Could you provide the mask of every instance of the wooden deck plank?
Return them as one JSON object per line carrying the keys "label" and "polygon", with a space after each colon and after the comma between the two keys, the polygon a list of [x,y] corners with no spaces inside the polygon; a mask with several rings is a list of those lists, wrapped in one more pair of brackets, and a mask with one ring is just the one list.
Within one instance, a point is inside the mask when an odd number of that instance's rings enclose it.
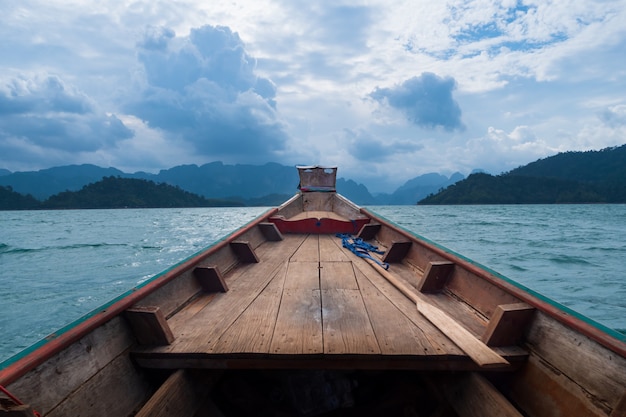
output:
{"label": "wooden deck plank", "polygon": [[423,316],[417,310],[414,302],[405,296],[390,283],[377,273],[365,260],[358,258],[353,263],[357,272],[361,273],[406,317],[422,331],[422,336],[420,339],[425,353],[431,355],[464,355],[463,351],[454,344]]}
{"label": "wooden deck plank", "polygon": [[215,296],[215,293],[210,293],[200,292],[198,296],[191,300],[189,304],[179,312],[168,320],[168,323],[175,334],[177,328],[184,325],[188,320],[200,311],[205,308],[207,304],[211,302]]}
{"label": "wooden deck plank", "polygon": [[320,261],[335,262],[349,262],[350,260],[346,254],[341,250],[341,240],[333,235],[319,235],[319,245]]}
{"label": "wooden deck plank", "polygon": [[302,244],[298,249],[293,255],[290,260],[290,262],[319,262],[320,258],[319,253],[319,235],[313,234],[309,234],[306,238]]}
{"label": "wooden deck plank", "polygon": [[351,262],[320,262],[320,281],[321,289],[345,289],[358,290],[359,288],[356,281],[353,267]]}
{"label": "wooden deck plank", "polygon": [[319,279],[319,262],[289,262],[288,270],[284,285],[284,288],[289,289],[300,289],[319,290],[320,286]]}
{"label": "wooden deck plank", "polygon": [[321,305],[320,291],[304,288],[285,288],[283,292],[279,311],[270,348],[270,354],[317,354],[323,353]]}
{"label": "wooden deck plank", "polygon": [[[446,369],[452,365],[463,368],[465,360],[470,368],[471,361],[462,350],[417,311],[414,301],[404,295],[366,262],[341,246],[341,240],[325,235],[288,235],[281,241],[264,243],[255,249],[261,263],[242,265],[224,275],[231,291],[212,295],[211,299],[192,303],[171,319],[176,340],[171,345],[136,351],[146,363],[194,363],[200,366],[240,366],[247,361],[271,361],[287,355],[297,367],[299,354],[306,360],[316,360],[323,356],[351,360],[365,360],[373,364],[387,355],[397,362],[397,367],[407,366],[402,357],[413,356],[428,358],[421,366]],[[429,363],[431,357],[438,365]]]}
{"label": "wooden deck plank", "polygon": [[212,353],[268,353],[276,321],[287,268],[287,262],[285,262],[268,285],[220,338],[212,348]]}
{"label": "wooden deck plank", "polygon": [[230,288],[229,292],[216,294],[213,300],[193,316],[182,326],[173,329],[176,339],[170,346],[154,350],[161,353],[171,352],[210,352],[219,338],[256,298],[280,270],[289,257],[301,246],[304,236],[288,236],[281,242],[272,242],[268,245],[263,245],[258,248],[259,255],[263,262],[256,264],[247,264],[237,269],[226,277]]}
{"label": "wooden deck plank", "polygon": [[324,350],[324,354],[346,354],[350,355],[367,354],[380,354],[380,350],[359,290],[330,289],[322,291],[322,315]]}
{"label": "wooden deck plank", "polygon": [[429,341],[425,339],[422,331],[407,317],[359,271],[356,271],[356,277],[371,322],[382,354],[387,355],[429,355],[441,353],[433,348]]}

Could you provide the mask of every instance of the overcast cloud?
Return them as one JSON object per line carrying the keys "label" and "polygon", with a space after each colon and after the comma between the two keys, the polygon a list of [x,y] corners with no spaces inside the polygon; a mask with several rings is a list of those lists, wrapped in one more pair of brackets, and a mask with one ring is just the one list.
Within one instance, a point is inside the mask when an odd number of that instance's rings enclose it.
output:
{"label": "overcast cloud", "polygon": [[556,2],[504,1],[359,1],[302,3],[283,0],[244,2],[138,1],[71,2],[22,0],[1,2],[0,23],[0,168],[21,171],[88,162],[129,171],[156,171],[181,164],[221,161],[229,163],[337,164],[341,175],[362,182],[374,191],[391,191],[408,179],[431,171],[447,174],[483,169],[496,174],[562,151],[600,149],[626,143],[626,72],[622,62],[626,52],[626,0],[573,0]]}

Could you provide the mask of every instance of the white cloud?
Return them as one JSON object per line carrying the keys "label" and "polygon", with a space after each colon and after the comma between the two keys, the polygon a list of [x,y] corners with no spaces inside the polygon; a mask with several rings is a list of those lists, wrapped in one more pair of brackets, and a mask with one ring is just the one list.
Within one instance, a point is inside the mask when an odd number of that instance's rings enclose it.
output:
{"label": "white cloud", "polygon": [[[159,169],[182,163],[199,163],[222,159],[228,162],[334,163],[347,173],[374,181],[381,187],[427,172],[467,172],[476,167],[497,173],[562,150],[594,149],[625,143],[623,107],[626,103],[626,71],[621,64],[626,46],[626,0],[503,1],[473,0],[425,1],[387,0],[298,3],[282,0],[219,2],[122,1],[93,3],[58,1],[25,0],[4,5],[0,21],[0,69],[5,78],[0,93],[0,166],[10,169],[39,168],[56,164],[104,161],[129,169]],[[447,110],[426,116],[438,101],[424,100],[433,106],[417,107],[394,102],[403,86],[425,74],[435,74],[441,80],[455,80]]]}

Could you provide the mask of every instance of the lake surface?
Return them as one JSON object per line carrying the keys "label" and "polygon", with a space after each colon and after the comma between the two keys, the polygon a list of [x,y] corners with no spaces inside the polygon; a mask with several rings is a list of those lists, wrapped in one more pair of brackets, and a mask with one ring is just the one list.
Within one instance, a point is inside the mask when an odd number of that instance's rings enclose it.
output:
{"label": "lake surface", "polygon": [[[0,211],[0,332],[0,362],[172,265],[194,254],[264,212],[267,208],[196,208],[188,209],[69,210],[65,211]],[[626,205],[529,205],[515,206],[494,205],[490,206],[375,206],[369,208],[403,227],[484,265],[610,328],[626,333]]]}

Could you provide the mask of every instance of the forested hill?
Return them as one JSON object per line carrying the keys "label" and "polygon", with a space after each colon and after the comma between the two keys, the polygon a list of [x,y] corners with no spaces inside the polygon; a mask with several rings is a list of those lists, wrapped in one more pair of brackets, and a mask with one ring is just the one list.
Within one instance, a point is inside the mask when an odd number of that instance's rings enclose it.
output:
{"label": "forested hill", "polygon": [[475,174],[441,191],[422,200],[417,204],[543,204],[566,203],[626,203],[626,145],[597,151],[561,153],[551,157],[539,160],[501,175]]}
{"label": "forested hill", "polygon": [[198,207],[239,206],[244,205],[238,202],[226,200],[208,199],[173,186],[162,183],[158,184],[152,181],[137,179],[122,178],[110,176],[104,178],[100,181],[86,185],[80,191],[66,191],[52,196],[43,202],[39,202],[30,196],[23,196],[5,187],[0,187],[0,193],[3,197],[0,201],[5,202],[0,209],[72,209],[149,208]]}

